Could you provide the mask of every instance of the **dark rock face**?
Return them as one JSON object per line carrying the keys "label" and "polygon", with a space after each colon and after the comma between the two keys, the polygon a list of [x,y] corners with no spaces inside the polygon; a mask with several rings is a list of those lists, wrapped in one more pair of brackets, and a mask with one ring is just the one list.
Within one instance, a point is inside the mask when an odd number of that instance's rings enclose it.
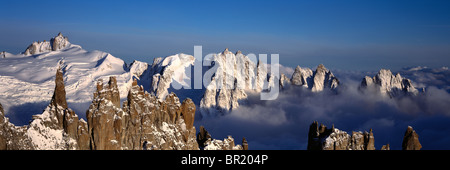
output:
{"label": "dark rock face", "polygon": [[314,121],[310,126],[308,134],[308,144],[307,149],[310,150],[319,150],[321,149],[320,136],[319,130],[318,123],[317,121]]}
{"label": "dark rock face", "polygon": [[208,131],[203,127],[205,126],[200,126],[200,129],[198,134],[197,135],[197,141],[199,145],[200,148],[204,148],[205,147],[205,143],[207,140],[211,140],[211,136]]}
{"label": "dark rock face", "polygon": [[419,141],[419,136],[411,126],[408,126],[408,127],[405,133],[402,144],[402,150],[419,150],[423,147],[422,146]]}
{"label": "dark rock face", "polygon": [[334,128],[334,124],[330,130],[325,125],[321,124],[319,125],[317,121],[314,121],[310,126],[308,137],[308,144],[307,149],[310,150],[375,150],[374,143],[374,139],[372,129],[368,132],[352,132],[351,136],[344,131]]}

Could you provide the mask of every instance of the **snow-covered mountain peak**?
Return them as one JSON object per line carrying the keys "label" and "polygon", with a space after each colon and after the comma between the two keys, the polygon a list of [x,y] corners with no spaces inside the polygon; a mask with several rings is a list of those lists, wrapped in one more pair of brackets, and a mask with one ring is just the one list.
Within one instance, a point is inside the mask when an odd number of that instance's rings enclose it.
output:
{"label": "snow-covered mountain peak", "polygon": [[164,57],[166,58],[155,58],[151,68],[149,71],[151,91],[155,94],[160,101],[164,100],[169,93],[168,89],[169,89],[171,85],[179,88],[183,87],[188,89],[191,88],[191,83],[190,68],[194,65],[195,59],[192,55],[189,55],[181,53],[175,55]]}
{"label": "snow-covered mountain peak", "polygon": [[332,89],[336,89],[339,84],[339,83],[338,79],[334,76],[332,72],[327,69],[323,64],[319,64],[314,74],[312,90],[314,92],[323,91],[325,87]]}
{"label": "snow-covered mountain peak", "polygon": [[394,75],[390,70],[386,69],[380,69],[380,71],[372,78],[368,76],[367,76],[362,80],[361,84],[361,88],[364,89],[372,89],[378,91],[379,91],[380,94],[385,95],[391,97],[396,97],[396,96],[408,94],[413,95],[417,95],[418,91],[413,85],[409,79],[404,78],[398,73]]}

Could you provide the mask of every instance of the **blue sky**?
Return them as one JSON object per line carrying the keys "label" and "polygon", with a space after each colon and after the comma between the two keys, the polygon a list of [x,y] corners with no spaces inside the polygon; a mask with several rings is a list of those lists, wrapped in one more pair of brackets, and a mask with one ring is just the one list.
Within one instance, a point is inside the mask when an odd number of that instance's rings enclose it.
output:
{"label": "blue sky", "polygon": [[450,66],[450,1],[428,0],[419,1],[409,0],[365,1],[355,0],[325,1],[321,0],[311,1],[259,1],[242,0],[220,1],[205,0],[183,1],[131,1],[52,1],[48,0],[38,1],[8,1],[2,0],[0,14],[0,50],[15,53],[22,52],[32,41],[47,40],[61,32],[73,43],[81,45],[84,49],[105,51],[123,59],[128,63],[135,59],[152,63],[153,57],[162,57],[182,52],[193,55],[193,45],[203,45],[203,53],[220,52],[227,47],[234,51],[240,50],[244,53],[275,53],[280,54],[280,63],[292,67],[297,65],[315,68],[321,62],[330,69],[359,70],[377,70],[381,68],[396,69],[417,65],[433,67]]}

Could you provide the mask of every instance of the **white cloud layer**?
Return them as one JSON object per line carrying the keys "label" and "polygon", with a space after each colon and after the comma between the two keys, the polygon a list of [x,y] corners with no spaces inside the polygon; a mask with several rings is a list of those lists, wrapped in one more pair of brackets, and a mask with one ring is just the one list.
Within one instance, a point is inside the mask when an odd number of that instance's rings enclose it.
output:
{"label": "white cloud layer", "polygon": [[409,78],[414,82],[426,85],[426,92],[414,97],[402,97],[393,99],[376,94],[361,93],[358,89],[361,79],[354,77],[360,77],[363,73],[341,71],[337,77],[341,80],[341,85],[337,93],[325,91],[320,93],[314,93],[302,88],[291,88],[281,92],[277,100],[269,101],[259,101],[259,95],[249,95],[248,104],[240,107],[223,116],[196,120],[196,126],[204,125],[214,138],[223,138],[231,134],[239,144],[243,136],[248,140],[250,149],[306,149],[307,143],[307,134],[311,123],[316,120],[330,127],[333,123],[336,128],[349,132],[354,131],[368,131],[371,127],[374,133],[376,149],[380,149],[382,145],[389,143],[392,149],[401,149],[402,138],[408,125],[413,126],[419,136],[424,149],[449,149],[450,135],[450,95],[448,91],[449,84],[448,80],[449,70],[442,69],[436,73],[426,70],[403,71],[402,76]]}

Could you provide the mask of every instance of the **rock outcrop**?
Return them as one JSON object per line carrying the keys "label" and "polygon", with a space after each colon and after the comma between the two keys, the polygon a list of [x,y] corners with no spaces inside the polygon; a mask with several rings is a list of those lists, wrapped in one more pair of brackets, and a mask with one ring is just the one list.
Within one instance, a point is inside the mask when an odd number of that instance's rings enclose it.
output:
{"label": "rock outcrop", "polygon": [[[94,100],[87,112],[87,116],[89,127],[89,131],[92,149],[104,150],[105,149],[128,149],[139,150],[143,149],[186,150],[198,149],[197,142],[195,136],[196,131],[193,125],[193,119],[195,112],[195,106],[188,98],[181,104],[177,96],[172,93],[167,96],[163,102],[159,101],[155,96],[150,94],[143,90],[142,86],[138,86],[136,79],[133,83],[126,100],[121,109],[119,104],[120,100],[119,93],[115,84],[115,78],[111,77],[108,84],[104,86],[100,80],[97,85],[97,92],[94,93]],[[185,123],[185,117],[187,118],[189,125]]]}
{"label": "rock outcrop", "polygon": [[243,150],[248,150],[248,143],[246,139],[245,140],[245,136],[242,141],[242,144]]}
{"label": "rock outcrop", "polygon": [[406,131],[405,132],[403,139],[402,146],[402,150],[419,150],[423,147],[422,146],[419,141],[419,136],[411,126],[408,126]]}
{"label": "rock outcrop", "polygon": [[37,41],[39,42],[34,42],[30,45],[27,48],[24,53],[26,55],[32,55],[41,53],[46,52],[54,51],[59,50],[64,48],[70,44],[67,37],[65,37],[60,33],[55,37],[53,38],[49,41],[44,40],[43,42]]}
{"label": "rock outcrop", "polygon": [[235,142],[233,137],[229,135],[228,137],[223,140],[221,140],[213,139],[207,130],[202,126],[200,126],[200,130],[198,134],[197,135],[197,141],[200,148],[200,149],[205,150],[248,150],[248,144],[245,138],[243,138],[242,145],[235,145]]}
{"label": "rock outcrop", "polygon": [[[310,150],[375,150],[374,143],[374,137],[372,129],[368,132],[352,132],[352,135],[347,134],[347,132],[339,130],[333,126],[330,130],[324,125],[314,121],[310,126],[308,136],[308,142],[307,149]],[[402,148],[404,150],[420,150],[422,147],[419,141],[419,135],[415,132],[411,126],[408,126],[403,139]],[[390,145],[386,144],[381,147],[381,150],[390,150]]]}
{"label": "rock outcrop", "polygon": [[231,137],[233,136],[229,136],[226,138],[223,139],[225,140],[219,140],[215,139],[209,140],[206,141],[205,144],[204,150],[243,150],[243,147],[240,145],[235,145],[234,138]]}
{"label": "rock outcrop", "polygon": [[352,132],[351,136],[344,131],[334,128],[334,124],[330,130],[325,125],[321,124],[319,125],[315,120],[310,126],[308,137],[308,144],[307,149],[310,150],[375,150],[374,143],[374,139],[372,131],[368,132]]}
{"label": "rock outcrop", "polygon": [[23,126],[17,127],[13,125],[15,124],[10,123],[8,118],[5,115],[3,108],[3,107],[0,103],[0,150],[11,150],[30,149],[34,149],[29,138],[25,135],[27,131],[27,126]]}
{"label": "rock outcrop", "polygon": [[375,91],[385,96],[394,97],[405,95],[416,95],[418,94],[418,90],[412,84],[410,79],[403,78],[398,72],[396,75],[393,75],[391,71],[385,69],[381,69],[377,74],[377,75],[372,78],[368,76],[365,77],[362,81],[360,87],[361,90]]}
{"label": "rock outcrop", "polygon": [[0,58],[6,58],[6,53],[7,55],[6,51],[2,51],[1,53],[0,51]]}
{"label": "rock outcrop", "polygon": [[317,70],[313,72],[311,69],[307,68],[302,68],[299,66],[297,66],[294,72],[290,81],[293,85],[298,86],[302,86],[309,89],[314,92],[318,92],[322,91],[326,88],[331,89],[335,89],[339,86],[339,81],[333,74],[330,70],[326,69],[324,65],[320,64],[316,69]]}
{"label": "rock outcrop", "polygon": [[58,35],[50,40],[52,47],[52,51],[54,51],[62,49],[68,45],[70,44],[67,37],[64,37],[61,32]]}
{"label": "rock outcrop", "polygon": [[26,55],[32,55],[41,53],[46,52],[50,52],[52,50],[50,42],[44,40],[43,42],[37,41],[39,42],[34,42],[28,46],[24,53]]}
{"label": "rock outcrop", "polygon": [[384,145],[383,145],[381,149],[382,150],[390,150],[390,145],[388,144]]}
{"label": "rock outcrop", "polygon": [[0,103],[0,150],[6,150],[7,148],[7,136],[5,130],[10,128],[4,126],[8,123],[9,123],[6,117],[5,116],[4,110],[2,105]]}
{"label": "rock outcrop", "polygon": [[205,146],[205,144],[207,140],[211,140],[212,138],[208,131],[203,127],[205,126],[200,126],[199,133],[197,133],[197,141],[200,148],[203,149]]}
{"label": "rock outcrop", "polygon": [[291,83],[294,85],[299,86],[303,86],[307,88],[313,84],[312,81],[313,72],[311,69],[307,68],[302,68],[299,66],[297,66],[293,74],[292,73]]}

